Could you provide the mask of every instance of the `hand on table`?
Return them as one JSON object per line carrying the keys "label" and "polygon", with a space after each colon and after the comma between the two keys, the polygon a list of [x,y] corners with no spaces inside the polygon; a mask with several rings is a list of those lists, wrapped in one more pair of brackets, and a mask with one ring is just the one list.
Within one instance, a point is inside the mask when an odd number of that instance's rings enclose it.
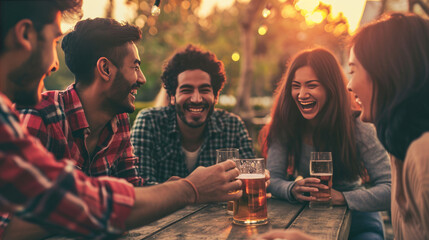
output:
{"label": "hand on table", "polygon": [[272,230],[266,233],[259,235],[254,238],[256,240],[276,240],[274,239],[281,240],[309,240],[315,240],[317,239],[299,230],[295,229],[289,229],[287,230]]}
{"label": "hand on table", "polygon": [[320,180],[317,178],[308,177],[310,178],[306,178],[296,181],[296,182],[292,189],[292,193],[296,200],[301,201],[299,202],[308,201],[315,201],[316,197],[310,195],[309,193],[314,192],[319,192],[319,188],[322,189],[328,189],[329,187],[320,183]]}
{"label": "hand on table", "polygon": [[237,191],[241,189],[242,184],[241,180],[234,179],[239,176],[239,172],[235,164],[231,159],[226,161],[209,167],[200,167],[196,168],[186,179],[192,182],[195,186],[198,191],[199,195],[199,203],[213,202],[218,201],[223,202],[237,199],[242,196],[242,191]]}

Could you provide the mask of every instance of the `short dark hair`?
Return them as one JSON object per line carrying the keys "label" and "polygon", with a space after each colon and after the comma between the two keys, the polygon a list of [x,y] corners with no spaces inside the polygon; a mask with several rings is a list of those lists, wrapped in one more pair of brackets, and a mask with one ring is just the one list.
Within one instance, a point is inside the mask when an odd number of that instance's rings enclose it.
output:
{"label": "short dark hair", "polygon": [[216,99],[226,80],[226,76],[223,61],[218,60],[214,53],[209,51],[205,51],[195,45],[189,44],[186,48],[178,51],[168,60],[164,64],[162,76],[160,77],[169,96],[174,96],[178,85],[178,75],[183,72],[189,70],[194,70],[199,69],[209,74],[214,94]]}
{"label": "short dark hair", "polygon": [[93,70],[96,65],[99,58],[104,57],[108,58],[115,66],[122,67],[123,59],[128,52],[125,44],[129,42],[135,42],[141,39],[142,33],[138,27],[125,23],[122,24],[113,19],[101,18],[83,20],[77,23],[73,31],[67,34],[63,39],[61,46],[65,53],[65,58],[66,64],[71,71],[76,76],[76,81],[86,86],[92,83],[94,74]]}
{"label": "short dark hair", "polygon": [[353,37],[351,44],[356,57],[368,73],[373,84],[372,107],[375,113],[373,117],[377,130],[378,137],[385,148],[397,158],[404,160],[408,146],[424,132],[429,131],[429,19],[412,14],[393,13],[384,16],[379,20],[363,28]]}
{"label": "short dark hair", "polygon": [[80,18],[82,16],[81,12],[82,0],[7,0],[0,0],[0,52],[4,51],[4,40],[8,32],[15,24],[23,19],[29,19],[32,21],[37,32],[41,31],[45,25],[52,23],[55,19],[57,11],[61,11],[66,16],[76,16]]}

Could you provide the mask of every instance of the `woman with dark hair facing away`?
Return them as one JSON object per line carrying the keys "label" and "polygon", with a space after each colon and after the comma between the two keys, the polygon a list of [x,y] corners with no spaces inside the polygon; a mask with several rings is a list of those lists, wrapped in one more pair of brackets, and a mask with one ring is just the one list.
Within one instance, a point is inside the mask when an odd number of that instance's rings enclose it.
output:
{"label": "woman with dark hair facing away", "polygon": [[429,235],[429,19],[417,16],[394,13],[361,29],[352,39],[349,63],[352,77],[348,87],[356,96],[357,101],[362,107],[361,120],[375,123],[378,137],[386,149],[391,154],[392,168],[392,226],[396,239],[428,239]]}
{"label": "woman with dark hair facing away", "polygon": [[[260,136],[260,140],[267,157],[267,165],[271,175],[271,184],[268,189],[274,196],[293,202],[303,202],[317,200],[309,193],[317,192],[321,184],[319,179],[310,177],[309,172],[310,152],[332,152],[333,170],[333,185],[331,191],[332,205],[347,205],[352,211],[352,219],[349,239],[383,239],[383,227],[380,215],[377,211],[385,210],[390,207],[390,194],[391,180],[389,159],[386,152],[376,137],[374,126],[361,122],[352,109],[350,93],[346,90],[346,78],[337,60],[331,52],[323,48],[315,48],[299,52],[290,62],[287,72],[276,90],[274,103],[271,114],[271,120],[263,129]],[[371,188],[363,188],[361,179],[368,175],[370,179]]]}

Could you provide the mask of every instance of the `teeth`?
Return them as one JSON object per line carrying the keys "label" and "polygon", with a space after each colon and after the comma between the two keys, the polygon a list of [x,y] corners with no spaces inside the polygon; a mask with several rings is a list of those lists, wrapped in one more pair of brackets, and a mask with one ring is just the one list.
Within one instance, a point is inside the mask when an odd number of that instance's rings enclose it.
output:
{"label": "teeth", "polygon": [[360,105],[362,105],[362,103],[360,99],[356,98],[356,102]]}
{"label": "teeth", "polygon": [[301,105],[309,105],[315,103],[313,102],[300,102]]}
{"label": "teeth", "polygon": [[187,109],[191,112],[202,112],[203,110],[203,108],[189,108]]}

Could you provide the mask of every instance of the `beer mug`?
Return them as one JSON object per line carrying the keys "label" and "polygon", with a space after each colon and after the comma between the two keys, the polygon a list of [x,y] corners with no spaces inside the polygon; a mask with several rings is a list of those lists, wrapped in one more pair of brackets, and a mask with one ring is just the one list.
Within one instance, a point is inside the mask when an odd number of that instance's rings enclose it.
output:
{"label": "beer mug", "polygon": [[[235,148],[223,148],[221,149],[217,149],[216,152],[216,164],[223,162],[230,159],[233,160],[235,160],[239,158],[239,149]],[[232,201],[228,201],[227,204],[227,213],[230,215],[234,214],[233,213],[233,206],[234,202]]]}
{"label": "beer mug", "polygon": [[310,176],[316,178],[320,179],[320,183],[329,187],[329,189],[325,189],[319,188],[319,192],[311,192],[311,196],[317,197],[315,201],[310,201],[309,206],[312,209],[328,209],[332,208],[332,199],[331,195],[332,181],[333,169],[332,160],[332,156],[331,152],[311,152],[310,165]]}
{"label": "beer mug", "polygon": [[239,159],[235,161],[240,173],[240,175],[236,178],[242,180],[242,190],[243,192],[242,197],[234,201],[233,216],[233,223],[240,225],[260,225],[268,223],[267,214],[267,204],[265,182],[265,160],[262,158],[256,158],[254,159]]}

